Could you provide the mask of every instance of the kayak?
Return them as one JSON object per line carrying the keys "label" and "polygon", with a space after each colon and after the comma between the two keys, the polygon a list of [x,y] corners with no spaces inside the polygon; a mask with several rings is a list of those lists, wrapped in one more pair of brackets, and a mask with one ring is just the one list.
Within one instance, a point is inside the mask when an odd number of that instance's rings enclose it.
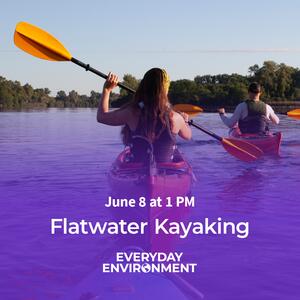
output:
{"label": "kayak", "polygon": [[[145,167],[144,163],[130,162],[130,150],[127,149],[120,153],[112,165],[108,175],[108,179],[112,196],[120,199],[125,198],[129,199],[133,198],[138,203],[133,207],[114,207],[110,209],[113,216],[116,220],[123,219],[127,221],[147,221],[149,224],[148,232],[140,238],[135,237],[133,242],[129,236],[123,239],[126,244],[138,243],[140,247],[156,252],[160,251],[165,252],[172,251],[175,247],[178,241],[178,237],[174,235],[170,235],[162,233],[158,234],[154,234],[155,226],[155,220],[161,220],[168,219],[169,222],[180,222],[186,220],[190,214],[190,207],[182,204],[178,207],[177,202],[177,197],[189,197],[194,179],[192,168],[179,151],[175,150],[173,161],[166,163],[159,163]],[[150,200],[159,198],[161,199],[160,205],[149,206]],[[139,205],[139,199],[144,196],[147,202],[147,206]],[[171,203],[171,207],[166,204]]]}
{"label": "kayak", "polygon": [[130,150],[127,149],[120,153],[110,169],[108,177],[109,179],[109,183],[113,191],[120,194],[133,193],[137,195],[146,195],[151,198],[158,197],[170,197],[185,196],[189,194],[193,183],[193,177],[192,168],[179,151],[175,150],[173,162],[164,163],[158,163],[154,166],[150,166],[150,170],[141,163],[133,162],[129,162],[130,154]]}
{"label": "kayak", "polygon": [[282,138],[282,132],[270,133],[264,135],[252,134],[243,134],[239,131],[238,127],[230,130],[229,134],[231,138],[239,139],[245,141],[254,145],[260,149],[266,154],[275,155],[279,155],[281,142]]}

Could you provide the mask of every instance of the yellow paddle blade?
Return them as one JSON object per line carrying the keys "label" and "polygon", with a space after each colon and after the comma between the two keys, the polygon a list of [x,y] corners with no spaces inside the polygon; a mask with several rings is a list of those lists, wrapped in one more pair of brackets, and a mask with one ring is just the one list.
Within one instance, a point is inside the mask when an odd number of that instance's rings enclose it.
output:
{"label": "yellow paddle blade", "polygon": [[288,112],[287,113],[288,116],[295,117],[300,117],[300,109],[296,109],[292,110]]}
{"label": "yellow paddle blade", "polygon": [[202,112],[203,112],[203,109],[201,107],[189,104],[177,104],[173,106],[173,109],[177,111],[183,112],[187,114],[191,117],[193,117],[197,115]]}
{"label": "yellow paddle blade", "polygon": [[47,60],[56,61],[70,61],[72,57],[68,51],[58,40],[48,33],[41,29],[35,26],[25,22],[21,22],[17,24],[14,35],[14,41],[15,45],[24,51],[36,57]]}

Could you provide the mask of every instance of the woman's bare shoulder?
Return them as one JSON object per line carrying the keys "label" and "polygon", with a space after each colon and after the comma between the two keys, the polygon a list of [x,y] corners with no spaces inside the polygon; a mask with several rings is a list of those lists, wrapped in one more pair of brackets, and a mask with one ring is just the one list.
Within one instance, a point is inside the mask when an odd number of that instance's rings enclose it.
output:
{"label": "woman's bare shoulder", "polygon": [[170,114],[170,118],[175,122],[182,122],[183,120],[183,118],[180,113],[177,112],[173,110],[171,110]]}

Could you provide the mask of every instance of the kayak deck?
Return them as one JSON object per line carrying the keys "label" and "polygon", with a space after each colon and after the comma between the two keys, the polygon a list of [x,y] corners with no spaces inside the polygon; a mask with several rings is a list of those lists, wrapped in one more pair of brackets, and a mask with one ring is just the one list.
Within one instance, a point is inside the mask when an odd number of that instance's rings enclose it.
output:
{"label": "kayak deck", "polygon": [[253,134],[241,134],[239,130],[235,128],[231,130],[229,134],[231,138],[239,139],[245,141],[254,145],[260,149],[265,153],[263,154],[274,155],[279,155],[281,142],[282,138],[282,133],[280,132],[271,133],[263,135]]}
{"label": "kayak deck", "polygon": [[193,174],[190,166],[177,149],[175,153],[173,162],[163,163],[158,163],[152,171],[142,163],[132,162],[128,161],[130,154],[130,150],[124,150],[117,158],[110,169],[108,177],[110,185],[114,191],[124,193],[128,192],[137,194],[138,195],[145,194],[151,197],[161,197],[184,196],[190,192],[193,180]]}

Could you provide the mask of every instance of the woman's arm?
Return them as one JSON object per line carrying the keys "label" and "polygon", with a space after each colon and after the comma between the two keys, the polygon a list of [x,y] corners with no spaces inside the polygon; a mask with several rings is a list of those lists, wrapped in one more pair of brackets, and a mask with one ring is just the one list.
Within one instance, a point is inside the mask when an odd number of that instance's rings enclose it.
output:
{"label": "woman's arm", "polygon": [[104,84],[102,94],[99,103],[97,113],[97,121],[104,124],[114,126],[118,126],[127,124],[128,117],[128,109],[117,109],[113,111],[109,111],[109,101],[110,95],[113,89],[117,86],[118,82],[118,78],[115,74],[109,73],[106,81]]}
{"label": "woman's arm", "polygon": [[177,122],[179,124],[179,128],[178,135],[182,138],[186,140],[190,140],[192,137],[192,132],[190,127],[188,124],[189,117],[187,114],[183,113],[178,114],[177,112],[178,117],[179,115]]}

